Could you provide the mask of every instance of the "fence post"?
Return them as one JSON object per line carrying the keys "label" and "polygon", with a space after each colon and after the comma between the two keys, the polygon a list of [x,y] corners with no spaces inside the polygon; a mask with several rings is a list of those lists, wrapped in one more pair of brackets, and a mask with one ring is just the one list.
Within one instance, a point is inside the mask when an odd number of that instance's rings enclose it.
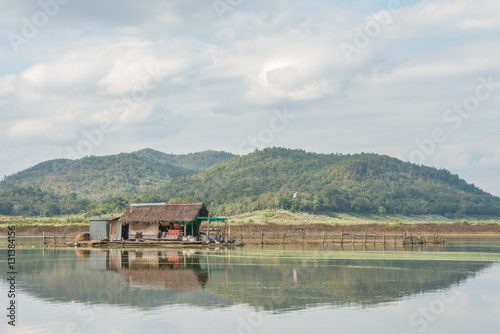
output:
{"label": "fence post", "polygon": [[367,233],[367,231],[365,231],[364,239],[363,244],[364,245],[366,245]]}
{"label": "fence post", "polygon": [[326,232],[323,232],[323,236],[322,245],[324,245],[325,241]]}
{"label": "fence post", "polygon": [[265,244],[264,243],[263,235],[263,231],[261,231],[261,245]]}
{"label": "fence post", "polygon": [[285,242],[286,233],[283,234],[282,244],[283,244],[284,246]]}

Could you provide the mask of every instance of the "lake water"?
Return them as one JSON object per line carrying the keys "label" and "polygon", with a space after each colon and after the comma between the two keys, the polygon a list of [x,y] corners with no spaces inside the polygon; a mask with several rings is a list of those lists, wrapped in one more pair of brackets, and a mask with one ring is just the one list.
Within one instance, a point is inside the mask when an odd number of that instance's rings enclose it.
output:
{"label": "lake water", "polygon": [[500,326],[500,236],[448,237],[449,243],[445,246],[407,247],[357,246],[305,247],[244,247],[240,249],[155,250],[99,250],[22,248],[17,250],[16,301],[16,328],[7,325],[8,289],[7,250],[0,250],[1,273],[0,306],[3,312],[0,333],[242,333],[398,333],[498,333]]}

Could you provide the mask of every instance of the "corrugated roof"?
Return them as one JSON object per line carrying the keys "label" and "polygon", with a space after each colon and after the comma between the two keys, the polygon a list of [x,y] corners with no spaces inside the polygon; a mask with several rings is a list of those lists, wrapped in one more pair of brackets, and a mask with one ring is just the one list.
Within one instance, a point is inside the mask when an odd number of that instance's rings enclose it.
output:
{"label": "corrugated roof", "polygon": [[168,222],[192,222],[197,216],[208,217],[208,211],[205,205],[201,202],[169,202],[166,203],[131,204],[119,220],[122,223],[130,223],[145,222],[149,223]]}

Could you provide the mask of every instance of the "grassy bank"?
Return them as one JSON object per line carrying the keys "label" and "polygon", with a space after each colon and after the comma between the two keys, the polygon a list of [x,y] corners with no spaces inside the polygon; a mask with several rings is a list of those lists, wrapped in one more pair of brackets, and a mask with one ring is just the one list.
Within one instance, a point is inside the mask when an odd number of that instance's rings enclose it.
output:
{"label": "grassy bank", "polygon": [[71,215],[73,216],[49,217],[37,217],[15,216],[8,216],[0,215],[0,228],[5,228],[13,225],[17,227],[30,226],[60,226],[75,225],[88,226],[89,220],[79,216]]}
{"label": "grassy bank", "polygon": [[[397,228],[403,225],[412,224],[467,224],[471,225],[494,224],[500,224],[500,216],[496,219],[490,218],[486,219],[479,217],[466,217],[459,219],[450,219],[443,216],[435,215],[404,216],[400,215],[360,215],[341,213],[336,214],[332,216],[316,215],[305,213],[295,213],[285,210],[262,210],[228,217],[231,225],[245,225],[249,224],[262,225],[268,224],[285,225],[297,225],[320,224],[335,226],[368,225],[377,224],[385,225],[390,228]],[[108,219],[112,217],[108,216],[86,218],[82,216],[37,217],[15,216],[4,216],[0,215],[0,228],[5,228],[9,225],[22,226],[64,226],[71,225],[88,226],[89,219]]]}

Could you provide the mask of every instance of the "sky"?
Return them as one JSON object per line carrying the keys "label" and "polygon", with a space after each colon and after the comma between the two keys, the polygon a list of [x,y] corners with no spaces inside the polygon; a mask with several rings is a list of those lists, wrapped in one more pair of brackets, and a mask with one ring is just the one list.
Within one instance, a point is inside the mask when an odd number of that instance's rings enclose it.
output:
{"label": "sky", "polygon": [[296,148],[323,153],[377,153],[424,165],[447,169],[492,194],[500,195],[500,120],[498,114],[500,106],[500,2],[493,0],[372,1],[246,0],[95,1],[59,0],[16,1],[0,0],[0,176],[9,175],[49,159],[115,154],[147,148],[178,154],[214,149],[240,154],[272,146]]}

